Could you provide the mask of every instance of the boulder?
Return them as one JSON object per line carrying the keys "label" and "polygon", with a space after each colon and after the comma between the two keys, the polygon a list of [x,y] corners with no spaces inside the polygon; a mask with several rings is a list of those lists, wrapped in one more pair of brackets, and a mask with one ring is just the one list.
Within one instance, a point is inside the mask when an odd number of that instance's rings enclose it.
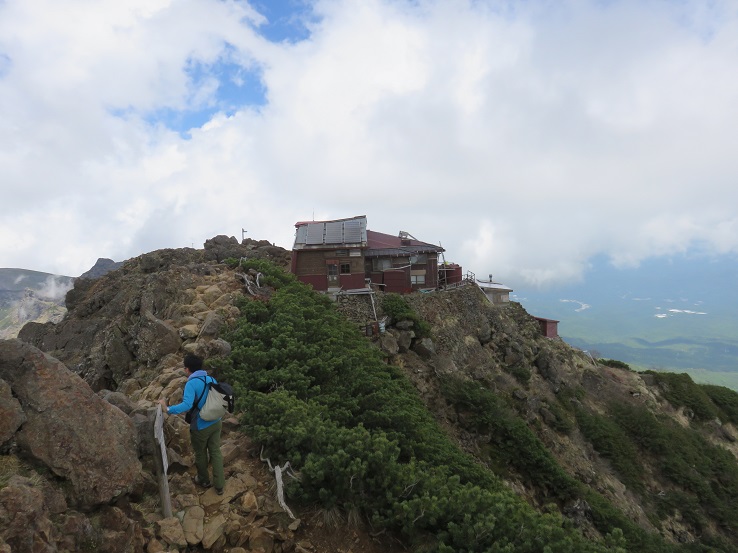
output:
{"label": "boulder", "polygon": [[122,510],[116,507],[106,506],[101,512],[99,518],[100,527],[102,531],[101,536],[96,544],[96,550],[100,553],[143,553],[145,541],[140,524],[128,518]]}
{"label": "boulder", "polygon": [[452,358],[447,355],[438,355],[434,360],[434,369],[437,374],[442,375],[454,375],[458,374],[459,370]]}
{"label": "boulder", "polygon": [[428,359],[432,357],[435,353],[435,346],[433,342],[430,338],[423,338],[416,341],[413,350],[419,355],[424,358]]}
{"label": "boulder", "polygon": [[84,509],[103,503],[131,490],[141,469],[138,454],[136,429],[124,412],[103,400],[84,381],[58,361],[30,345],[16,339],[0,341],[0,378],[6,381],[21,404],[27,420],[16,434],[17,443],[24,453],[44,464],[57,475],[68,480],[71,484],[70,499]]}
{"label": "boulder", "polygon": [[209,549],[219,540],[224,537],[224,532],[227,520],[223,514],[218,514],[218,515],[209,520],[204,524],[202,544],[205,549]]}
{"label": "boulder", "polygon": [[137,409],[137,405],[133,402],[122,392],[115,392],[108,390],[101,390],[98,394],[104,400],[118,408],[126,414],[130,416],[133,411]]}
{"label": "boulder", "polygon": [[240,505],[244,512],[258,511],[258,501],[256,496],[253,491],[249,490],[245,494],[241,496]]}
{"label": "boulder", "polygon": [[199,337],[212,337],[216,336],[224,325],[225,321],[222,319],[224,318],[217,313],[212,311],[207,314],[200,330]]}
{"label": "boulder", "polygon": [[60,551],[81,551],[89,549],[99,541],[99,530],[93,527],[89,518],[82,514],[74,511],[65,513],[57,518],[56,525],[60,534],[57,540],[57,549]]}
{"label": "boulder", "polygon": [[179,331],[179,335],[183,340],[192,339],[196,338],[199,333],[199,324],[191,324],[180,327]]}
{"label": "boulder", "polygon": [[197,505],[188,508],[185,513],[182,523],[182,526],[185,538],[189,544],[194,545],[198,544],[203,540],[204,534],[204,524],[205,512],[201,506]]}
{"label": "boulder", "polygon": [[180,521],[177,517],[169,517],[156,522],[157,530],[157,536],[164,542],[172,546],[185,548],[188,544]]}
{"label": "boulder", "polygon": [[267,553],[272,553],[274,550],[275,541],[274,532],[264,527],[257,527],[252,530],[249,540],[249,547],[253,550],[261,550]]}
{"label": "boulder", "polygon": [[52,539],[52,525],[45,505],[42,491],[33,485],[32,480],[19,476],[12,476],[5,487],[0,490],[0,539],[9,545],[12,551],[42,553],[50,553],[58,551]]}
{"label": "boulder", "polygon": [[488,343],[492,340],[492,329],[488,321],[484,320],[480,325],[478,331],[477,336],[481,344],[484,345]]}
{"label": "boulder", "polygon": [[178,332],[171,324],[156,317],[151,312],[146,312],[141,320],[141,326],[138,333],[138,340],[139,344],[138,355],[139,360],[153,364],[159,361],[168,354],[177,352],[181,345],[181,339]]}
{"label": "boulder", "polygon": [[541,351],[534,361],[535,365],[542,377],[555,385],[560,384],[562,379],[562,368],[560,363],[555,359],[554,355],[547,351]]}
{"label": "boulder", "polygon": [[218,357],[222,356],[224,357],[230,355],[232,348],[229,342],[221,338],[217,338],[206,343],[205,347],[206,353],[206,357]]}
{"label": "boulder", "polygon": [[409,351],[412,344],[412,341],[415,336],[414,331],[410,330],[403,330],[398,333],[397,342],[400,353],[405,353]]}
{"label": "boulder", "polygon": [[205,241],[204,246],[204,259],[220,262],[228,258],[232,258],[239,259],[247,255],[250,251],[247,246],[240,244],[236,238],[223,235],[219,235]]}
{"label": "boulder", "polygon": [[26,421],[26,417],[17,399],[12,396],[12,392],[9,384],[3,380],[0,380],[0,419],[3,423],[0,427],[0,445],[9,440],[15,433],[18,428]]}
{"label": "boulder", "polygon": [[379,339],[379,345],[382,350],[390,355],[395,355],[399,352],[399,347],[396,338],[388,333],[387,334],[381,335]]}

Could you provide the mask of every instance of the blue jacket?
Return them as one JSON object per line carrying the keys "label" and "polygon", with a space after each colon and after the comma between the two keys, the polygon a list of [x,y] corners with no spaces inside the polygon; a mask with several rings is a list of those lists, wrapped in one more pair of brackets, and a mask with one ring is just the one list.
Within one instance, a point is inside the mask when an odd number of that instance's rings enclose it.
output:
{"label": "blue jacket", "polygon": [[[192,407],[196,399],[200,398],[198,405],[198,409],[202,408],[206,401],[207,394],[203,393],[207,382],[212,383],[218,383],[215,379],[207,375],[206,371],[202,370],[198,370],[190,375],[184,389],[182,402],[168,408],[168,414],[177,414],[189,411]],[[195,422],[197,430],[201,430],[214,424],[220,420],[210,421],[205,421],[200,418],[198,410]]]}

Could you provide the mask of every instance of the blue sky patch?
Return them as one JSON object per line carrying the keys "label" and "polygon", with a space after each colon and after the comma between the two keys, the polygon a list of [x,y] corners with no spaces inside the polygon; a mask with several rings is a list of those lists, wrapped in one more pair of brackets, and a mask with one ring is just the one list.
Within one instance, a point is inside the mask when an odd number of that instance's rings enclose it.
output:
{"label": "blue sky patch", "polygon": [[259,33],[267,39],[273,42],[299,42],[310,37],[309,25],[318,20],[313,11],[311,2],[307,0],[254,0],[250,2],[253,8],[266,18],[267,22],[257,28]]}
{"label": "blue sky patch", "polygon": [[222,62],[211,65],[193,62],[187,70],[191,83],[190,96],[187,109],[163,107],[145,115],[145,120],[151,124],[163,124],[168,128],[177,132],[184,138],[190,138],[190,129],[203,127],[217,112],[231,115],[245,106],[255,107],[266,105],[266,91],[261,80],[261,72],[260,68],[248,69],[233,62]]}

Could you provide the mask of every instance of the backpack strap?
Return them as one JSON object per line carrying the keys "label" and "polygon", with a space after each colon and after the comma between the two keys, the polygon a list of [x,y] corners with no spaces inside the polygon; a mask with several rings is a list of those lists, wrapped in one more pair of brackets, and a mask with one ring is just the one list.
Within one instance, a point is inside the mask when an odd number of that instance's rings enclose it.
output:
{"label": "backpack strap", "polygon": [[193,408],[198,411],[200,410],[199,405],[200,402],[208,390],[208,386],[209,384],[206,377],[197,377],[197,379],[199,379],[203,380],[204,384],[203,391],[193,404]]}

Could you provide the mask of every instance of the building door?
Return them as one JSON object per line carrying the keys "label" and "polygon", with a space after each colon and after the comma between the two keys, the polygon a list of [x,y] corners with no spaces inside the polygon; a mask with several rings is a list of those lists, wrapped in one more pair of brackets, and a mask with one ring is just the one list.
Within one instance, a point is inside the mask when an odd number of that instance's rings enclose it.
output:
{"label": "building door", "polygon": [[339,287],[338,267],[338,263],[327,263],[327,275],[328,287]]}

